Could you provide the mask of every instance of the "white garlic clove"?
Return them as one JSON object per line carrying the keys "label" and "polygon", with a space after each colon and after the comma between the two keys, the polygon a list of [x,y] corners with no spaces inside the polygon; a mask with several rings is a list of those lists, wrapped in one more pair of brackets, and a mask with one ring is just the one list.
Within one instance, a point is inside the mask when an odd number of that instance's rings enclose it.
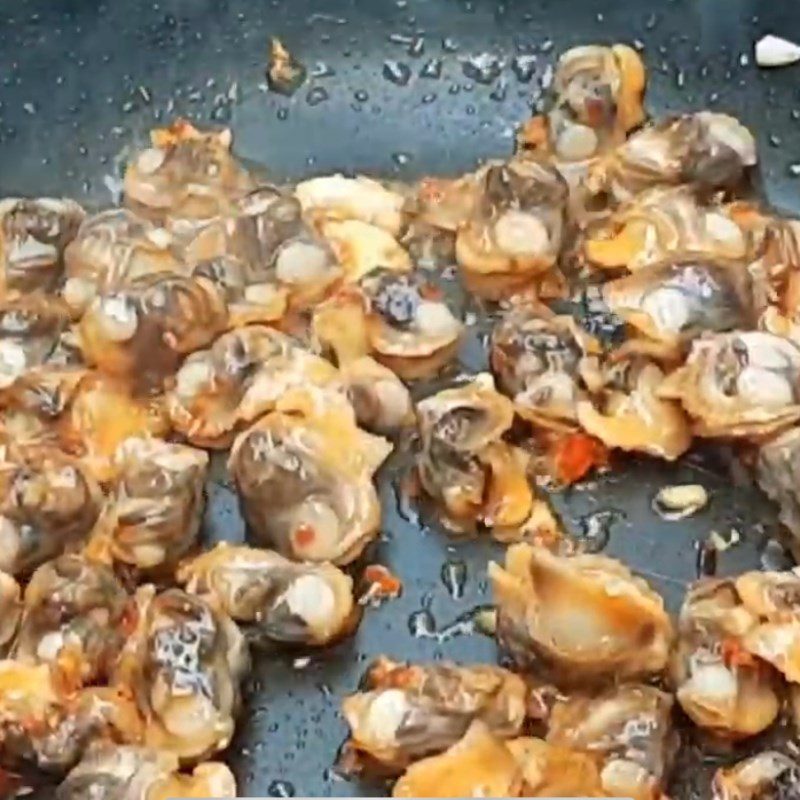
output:
{"label": "white garlic clove", "polygon": [[755,58],[758,65],[762,67],[775,67],[786,66],[800,61],[800,45],[785,39],[770,34],[761,38],[755,45]]}
{"label": "white garlic clove", "polygon": [[669,521],[680,520],[692,515],[706,506],[709,499],[706,489],[701,484],[681,484],[662,487],[654,497],[652,506],[654,511],[662,518]]}

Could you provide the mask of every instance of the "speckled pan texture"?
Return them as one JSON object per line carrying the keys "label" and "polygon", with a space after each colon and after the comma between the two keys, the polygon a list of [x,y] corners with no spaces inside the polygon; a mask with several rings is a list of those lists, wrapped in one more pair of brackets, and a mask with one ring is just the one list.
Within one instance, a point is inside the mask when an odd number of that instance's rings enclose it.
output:
{"label": "speckled pan texture", "polygon": [[[126,154],[142,145],[150,128],[175,116],[233,127],[236,154],[281,180],[343,169],[407,179],[429,172],[456,173],[471,169],[480,158],[511,153],[514,128],[540,97],[557,53],[577,43],[626,41],[642,49],[649,73],[647,104],[652,113],[709,108],[736,114],[758,137],[763,185],[770,201],[783,211],[800,213],[800,92],[797,67],[765,71],[754,66],[753,42],[767,32],[800,38],[800,5],[752,0],[506,0],[107,0],[3,0],[0,4],[0,195],[23,193],[70,195],[89,207],[107,205],[117,189]],[[470,630],[470,612],[489,601],[485,563],[501,549],[487,540],[457,543],[398,503],[397,484],[407,464],[397,452],[381,471],[380,489],[384,510],[383,535],[369,559],[388,565],[405,583],[402,597],[367,613],[355,637],[320,653],[260,653],[247,687],[245,711],[227,759],[238,776],[241,795],[370,795],[381,786],[344,782],[332,768],[346,730],[339,711],[341,697],[355,688],[367,663],[381,652],[400,660],[496,661],[495,642]],[[735,573],[781,556],[778,548],[764,546],[777,531],[774,509],[753,486],[737,484],[726,465],[725,452],[694,451],[674,465],[629,458],[614,472],[551,498],[572,535],[609,537],[604,551],[621,558],[665,594],[671,612],[678,609],[686,583],[696,576],[697,546],[714,529],[726,538],[735,527],[742,542],[719,555],[718,574]],[[208,541],[243,539],[243,525],[220,459],[212,472],[205,528]],[[310,69],[307,83],[291,98],[267,92],[264,74],[269,36],[278,36]],[[681,522],[664,522],[650,510],[652,498],[662,485],[702,482],[712,498],[705,510]],[[477,307],[466,309],[478,316],[462,349],[460,370],[473,372],[486,366],[485,341],[490,322]],[[676,768],[675,799],[704,796],[709,779],[696,762]]]}

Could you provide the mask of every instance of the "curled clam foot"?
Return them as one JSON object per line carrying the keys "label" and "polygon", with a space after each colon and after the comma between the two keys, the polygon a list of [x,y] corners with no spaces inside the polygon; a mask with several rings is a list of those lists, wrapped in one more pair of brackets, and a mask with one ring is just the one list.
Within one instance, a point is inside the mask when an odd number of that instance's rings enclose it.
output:
{"label": "curled clam foot", "polygon": [[132,281],[122,290],[95,298],[80,321],[78,331],[80,347],[85,360],[105,373],[126,379],[145,388],[161,388],[165,378],[173,375],[184,356],[209,344],[227,326],[227,311],[223,297],[216,286],[204,278],[190,278],[174,274],[145,275]]}
{"label": "curled clam foot", "polygon": [[568,191],[565,181],[553,166],[534,160],[517,160],[490,166],[483,174],[480,199],[469,219],[458,231],[456,241],[456,257],[467,288],[481,296],[494,299],[531,287],[540,275],[554,266],[561,246]]}
{"label": "curled clam foot", "polygon": [[774,798],[793,797],[800,788],[800,764],[793,758],[777,751],[764,751],[741,761],[731,767],[719,768],[714,776],[712,784],[712,800],[770,800]]}
{"label": "curled clam foot", "polygon": [[505,739],[519,735],[525,720],[528,690],[521,677],[501,668],[487,665],[459,666],[448,663],[413,665],[398,663],[382,656],[369,667],[360,691],[343,699],[343,713],[351,732],[346,748],[354,755],[353,769],[364,767],[395,774],[412,762],[429,755],[442,752],[460,740],[474,720],[479,720],[495,736]]}
{"label": "curled clam foot", "polygon": [[353,600],[353,583],[351,578],[331,564],[297,564],[272,551],[221,543],[215,548],[182,565],[177,574],[178,583],[184,584],[188,592],[205,598],[237,622],[252,626],[257,633],[272,641],[301,645],[324,646],[351,632],[358,621],[358,612]]}
{"label": "curled clam foot", "polygon": [[595,555],[557,556],[544,549],[523,543],[511,546],[507,551],[505,567],[490,562],[489,573],[498,610],[497,638],[500,645],[520,667],[549,671],[558,683],[595,682],[659,674],[666,666],[673,635],[672,625],[661,598],[644,580],[636,577],[621,563],[613,559]]}
{"label": "curled clam foot", "polygon": [[22,612],[22,602],[20,586],[12,576],[0,570],[0,655],[4,653],[15,637]]}
{"label": "curled clam foot", "polygon": [[54,290],[61,277],[63,266],[63,256],[65,248],[74,237],[86,213],[75,201],[64,198],[39,198],[35,199],[7,198],[0,201],[0,294]]}
{"label": "curled clam foot", "polygon": [[658,397],[679,401],[691,419],[694,434],[701,437],[763,437],[780,431],[800,419],[800,348],[782,337],[759,331],[736,331],[728,333],[707,334],[694,341],[686,364],[671,373],[657,389]]}
{"label": "curled clam foot", "polygon": [[151,146],[135,155],[129,163],[124,178],[124,195],[126,205],[149,219],[160,224],[171,221],[192,223],[209,219],[228,208],[230,203],[253,188],[253,180],[231,153],[232,133],[227,129],[216,131],[200,131],[185,119],[178,119],[168,127],[151,131]]}
{"label": "curled clam foot", "polygon": [[800,495],[797,490],[800,485],[800,428],[794,427],[765,443],[759,449],[756,467],[756,476],[759,486],[778,507],[780,520],[790,533],[795,547],[800,540]]}
{"label": "curled clam foot", "polygon": [[527,476],[527,456],[519,449],[503,441],[502,436],[512,426],[514,414],[512,402],[496,391],[490,374],[482,373],[459,387],[442,391],[423,400],[417,406],[417,416],[420,439],[420,448],[415,462],[422,486],[428,495],[443,506],[450,527],[457,531],[473,528],[476,524],[499,529],[520,527],[531,515],[534,500]]}
{"label": "curled clam foot", "polygon": [[669,258],[675,253],[701,254],[705,257],[729,260],[743,260],[750,252],[751,242],[746,230],[737,221],[737,216],[731,208],[721,205],[701,205],[691,187],[675,187],[658,187],[644,191],[612,213],[610,217],[589,229],[580,243],[580,251],[584,261],[593,269],[606,270],[626,269],[634,272]]}
{"label": "curled clam foot", "polygon": [[231,450],[229,468],[239,496],[240,506],[250,534],[258,544],[273,548],[286,557],[300,561],[329,561],[341,565],[353,561],[377,534],[380,523],[380,505],[372,476],[393,449],[388,441],[358,428],[352,408],[344,398],[321,392],[299,392],[292,401],[293,407],[282,404],[282,409],[267,415],[237,437]]}
{"label": "curled clam foot", "polygon": [[249,668],[249,657],[243,636],[229,617],[200,598],[174,588],[157,595],[153,586],[145,586],[137,592],[137,625],[120,657],[114,677],[114,684],[132,692],[144,721],[143,744],[172,753],[184,763],[199,761],[228,747],[234,731],[234,722],[240,703],[240,684]]}
{"label": "curled clam foot", "polygon": [[400,274],[384,269],[375,269],[365,276],[356,287],[349,287],[314,310],[313,326],[314,337],[323,349],[331,352],[340,365],[364,355],[370,355],[404,379],[414,379],[435,374],[455,357],[464,327],[450,310],[439,287],[427,281],[418,273]]}
{"label": "curled clam foot", "polygon": [[145,275],[161,273],[182,273],[185,268],[179,244],[170,232],[156,226],[126,209],[115,208],[103,211],[86,219],[81,225],[76,236],[64,252],[65,280],[61,295],[74,316],[79,318],[96,296],[112,292],[125,286],[128,282]]}
{"label": "curled clam foot", "polygon": [[64,555],[44,564],[35,571],[25,590],[23,620],[11,654],[14,659],[27,664],[52,664],[58,668],[65,681],[74,686],[93,684],[108,677],[125,640],[125,621],[129,597],[112,571],[106,566],[93,563],[78,555]]}
{"label": "curled clam foot", "polygon": [[689,588],[680,613],[677,645],[671,658],[670,675],[678,703],[696,725],[718,737],[729,739],[740,739],[759,734],[773,723],[779,712],[778,685],[775,673],[768,664],[753,656],[744,648],[743,637],[753,625],[754,619],[742,604],[735,582],[729,579],[710,579],[701,581]]}
{"label": "curled clam foot", "polygon": [[639,684],[624,684],[596,696],[576,695],[556,702],[550,714],[547,740],[549,744],[599,757],[601,767],[600,775],[603,788],[608,796],[628,797],[645,800],[662,796],[678,744],[678,738],[672,724],[673,696],[653,687]]}
{"label": "curled clam foot", "polygon": [[523,784],[522,769],[516,758],[504,741],[496,737],[483,722],[476,720],[470,726],[462,738],[442,753],[418,761],[410,766],[394,785],[392,797],[519,797]]}
{"label": "curled clam foot", "polygon": [[227,766],[218,762],[203,763],[194,768],[192,772],[180,772],[179,760],[174,754],[158,749],[129,745],[118,745],[106,742],[98,742],[90,747],[82,758],[56,790],[54,800],[84,800],[88,797],[95,797],[99,800],[167,800],[174,797],[189,798],[233,798],[237,795],[235,778]]}
{"label": "curled clam foot", "polygon": [[733,189],[743,183],[749,171],[757,162],[756,144],[752,134],[734,117],[717,112],[701,111],[665,119],[644,128],[592,165],[587,180],[587,188],[594,193],[608,192],[616,201],[627,201],[639,193],[654,186],[689,184],[702,193]]}
{"label": "curled clam foot", "polygon": [[660,392],[666,378],[660,367],[642,357],[634,357],[606,366],[602,373],[602,385],[592,399],[586,398],[579,401],[576,407],[578,422],[587,433],[597,438],[607,447],[650,454],[671,461],[675,460],[690,447],[692,439],[690,424],[679,403],[669,399],[662,399]]}
{"label": "curled clam foot", "polygon": [[573,430],[577,425],[576,403],[586,393],[580,373],[588,367],[590,359],[600,353],[600,344],[581,329],[571,316],[547,316],[535,309],[521,308],[508,312],[495,327],[492,333],[490,356],[491,365],[501,390],[512,398],[516,413],[533,423],[557,430]]}
{"label": "curled clam foot", "polygon": [[400,235],[403,224],[404,197],[373,179],[363,176],[348,178],[340,174],[317,177],[299,183],[295,189],[295,194],[305,215],[313,222],[324,220],[355,220],[381,229],[395,238]]}
{"label": "curled clam foot", "polygon": [[223,334],[206,350],[193,353],[181,365],[166,399],[169,416],[174,429],[195,445],[220,449],[227,447],[240,430],[274,408],[279,399],[292,389],[302,386],[324,386],[332,384],[337,378],[337,371],[329,362],[306,351],[293,339],[271,328],[258,325],[252,325]]}
{"label": "curled clam foot", "polygon": [[0,569],[14,575],[26,575],[49,559],[83,544],[96,522],[100,513],[102,498],[99,486],[79,461],[52,447],[22,446],[7,449],[0,467]]}
{"label": "curled clam foot", "polygon": [[[748,272],[741,263],[714,260],[700,256],[678,256],[649,266],[631,275],[616,279],[602,286],[602,296],[609,310],[647,340],[642,348],[665,359],[680,357],[686,344],[704,332],[721,332],[747,328],[755,323],[753,290]],[[639,344],[637,338],[622,344],[620,352],[635,352]]]}
{"label": "curled clam foot", "polygon": [[109,501],[88,546],[95,558],[125,564],[144,572],[171,569],[196,544],[205,505],[204,487],[209,459],[205,451],[184,445],[148,438],[129,438],[118,447],[113,461]]}

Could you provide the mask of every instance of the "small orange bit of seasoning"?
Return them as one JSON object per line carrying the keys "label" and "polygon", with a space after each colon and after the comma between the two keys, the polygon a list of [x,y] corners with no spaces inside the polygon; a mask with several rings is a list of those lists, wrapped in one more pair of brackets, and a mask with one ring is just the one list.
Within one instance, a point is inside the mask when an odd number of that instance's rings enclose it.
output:
{"label": "small orange bit of seasoning", "polygon": [[583,478],[595,467],[606,464],[608,460],[608,450],[600,441],[584,433],[574,433],[558,439],[553,446],[553,459],[555,471],[555,477],[561,482],[569,485]]}
{"label": "small orange bit of seasoning", "polygon": [[442,289],[435,285],[430,283],[425,283],[420,288],[419,292],[421,297],[426,300],[437,301],[442,299],[444,295]]}
{"label": "small orange bit of seasoning", "polygon": [[313,544],[316,537],[316,533],[313,527],[307,524],[302,524],[295,529],[293,538],[295,543],[298,547],[305,548]]}
{"label": "small orange bit of seasoning", "polygon": [[366,567],[363,574],[365,582],[370,586],[369,592],[372,598],[393,598],[398,596],[402,590],[402,582],[383,565],[375,564],[371,564]]}
{"label": "small orange bit of seasoning", "polygon": [[749,667],[758,667],[759,661],[751,653],[744,649],[740,641],[735,638],[726,638],[722,644],[722,654],[724,662],[728,667],[736,667],[740,666]]}

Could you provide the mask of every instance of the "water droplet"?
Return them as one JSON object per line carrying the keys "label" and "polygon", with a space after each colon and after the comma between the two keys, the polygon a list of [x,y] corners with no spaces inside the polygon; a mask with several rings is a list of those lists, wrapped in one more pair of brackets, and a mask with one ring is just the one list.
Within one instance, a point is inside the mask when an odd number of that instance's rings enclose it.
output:
{"label": "water droplet", "polygon": [[464,75],[468,78],[478,83],[487,85],[493,83],[500,74],[502,67],[502,63],[498,57],[488,52],[484,52],[464,59],[462,62],[462,70]]}
{"label": "water droplet", "polygon": [[309,105],[313,107],[322,103],[329,99],[329,95],[327,91],[324,87],[318,86],[310,89],[306,96],[306,100]]}
{"label": "water droplet", "polygon": [[418,36],[412,40],[407,49],[408,55],[412,57],[419,57],[423,55],[425,50],[425,42],[424,37]]}
{"label": "water droplet", "polygon": [[278,109],[276,116],[279,120],[284,121],[288,119],[289,113],[289,109],[285,107]]}
{"label": "water droplet", "polygon": [[677,88],[682,89],[685,84],[685,74],[682,69],[678,68],[675,75],[675,80]]}
{"label": "water droplet", "polygon": [[382,73],[384,78],[394,84],[400,86],[405,86],[409,83],[412,74],[409,66],[402,62],[395,60],[386,60],[383,65]]}
{"label": "water droplet", "polygon": [[781,138],[774,134],[770,134],[768,140],[771,146],[775,147],[779,147],[781,144]]}
{"label": "water droplet", "polygon": [[23,107],[24,111],[29,114],[32,115],[36,113],[36,105],[32,102],[24,102]]}
{"label": "water droplet", "polygon": [[745,67],[749,65],[750,61],[749,54],[742,52],[739,57],[739,62],[740,66]]}
{"label": "water droplet", "polygon": [[596,15],[596,20],[601,24],[604,20],[604,14],[600,12],[599,11]]}
{"label": "water droplet", "polygon": [[794,565],[793,560],[782,544],[778,541],[774,539],[769,539],[760,555],[760,561],[761,569],[767,571],[783,571],[790,570]]}
{"label": "water droplet", "polygon": [[490,99],[491,99],[497,102],[501,102],[505,100],[507,93],[507,84],[505,80],[501,78],[497,85],[490,94]]}
{"label": "water droplet", "polygon": [[696,574],[698,578],[715,576],[717,569],[717,550],[712,541],[707,539],[700,543],[696,544],[697,551],[696,566]]}
{"label": "water droplet", "polygon": [[436,634],[436,622],[431,612],[427,609],[423,608],[411,614],[408,620],[408,627],[411,635],[417,638],[433,638]]}
{"label": "water droplet", "polygon": [[394,152],[391,157],[395,164],[401,167],[405,166],[411,162],[412,158],[410,154],[402,152]]}
{"label": "water droplet", "polygon": [[540,47],[540,51],[545,54],[549,52],[553,49],[554,45],[553,40],[548,38],[544,41]]}
{"label": "water droplet", "polygon": [[719,95],[717,92],[713,92],[709,95],[708,100],[709,104],[713,105],[717,103],[719,99]]}
{"label": "water droplet", "polygon": [[648,30],[653,30],[657,25],[659,21],[658,15],[654,12],[646,17],[645,24],[645,28]]}
{"label": "water droplet", "polygon": [[634,39],[633,42],[633,46],[636,50],[640,52],[644,51],[645,47],[645,43],[639,39]]}
{"label": "water droplet", "polygon": [[466,106],[465,110],[467,115],[471,115],[469,116],[475,115],[476,111],[476,109],[474,105],[470,104]]}
{"label": "water droplet", "polygon": [[451,560],[445,562],[442,566],[440,575],[443,584],[450,595],[453,599],[457,600],[463,597],[467,576],[467,566],[465,562],[460,560]]}
{"label": "water droplet", "polygon": [[459,46],[456,40],[452,37],[444,37],[441,42],[441,46],[443,51],[451,53],[457,52]]}
{"label": "water droplet", "polygon": [[540,85],[543,90],[548,90],[552,84],[554,76],[554,70],[552,64],[548,64],[545,68],[539,80]]}
{"label": "water droplet", "polygon": [[461,89],[460,85],[459,85],[455,83],[450,85],[448,89],[448,93],[452,95],[456,95],[460,93]]}
{"label": "water droplet", "polygon": [[426,105],[433,103],[436,100],[437,96],[435,93],[429,93],[422,96],[422,103]]}
{"label": "water droplet", "polygon": [[439,79],[441,75],[443,63],[441,58],[434,58],[427,61],[422,68],[420,72],[420,77],[428,79]]}
{"label": "water droplet", "polygon": [[420,516],[418,508],[414,500],[415,493],[410,485],[411,481],[409,477],[401,478],[393,482],[397,512],[401,519],[415,527],[420,527]]}
{"label": "water droplet", "polygon": [[367,92],[363,90],[359,90],[354,93],[355,99],[360,103],[368,102],[369,96]]}
{"label": "water droplet", "polygon": [[793,109],[790,113],[791,118],[794,120],[800,120],[800,110],[796,109]]}
{"label": "water droplet", "polygon": [[330,77],[336,75],[335,70],[326,63],[318,60],[312,67],[309,73],[312,78],[317,78]]}
{"label": "water droplet", "polygon": [[522,83],[526,83],[530,81],[534,74],[536,69],[537,58],[535,54],[522,54],[514,57],[511,63],[511,68],[518,81]]}
{"label": "water droplet", "polygon": [[605,509],[596,511],[580,519],[580,530],[578,537],[585,551],[591,553],[598,553],[606,547],[609,541],[612,526],[625,518],[624,512],[614,509]]}
{"label": "water droplet", "polygon": [[392,33],[387,36],[387,40],[391,43],[401,45],[409,45],[414,41],[413,37],[406,34],[396,33]]}
{"label": "water droplet", "polygon": [[792,177],[800,177],[800,163],[794,163],[789,165],[788,169],[789,173]]}
{"label": "water droplet", "polygon": [[283,780],[274,780],[267,786],[267,792],[270,797],[277,797],[281,798],[294,797],[296,793],[295,787],[290,782]]}

